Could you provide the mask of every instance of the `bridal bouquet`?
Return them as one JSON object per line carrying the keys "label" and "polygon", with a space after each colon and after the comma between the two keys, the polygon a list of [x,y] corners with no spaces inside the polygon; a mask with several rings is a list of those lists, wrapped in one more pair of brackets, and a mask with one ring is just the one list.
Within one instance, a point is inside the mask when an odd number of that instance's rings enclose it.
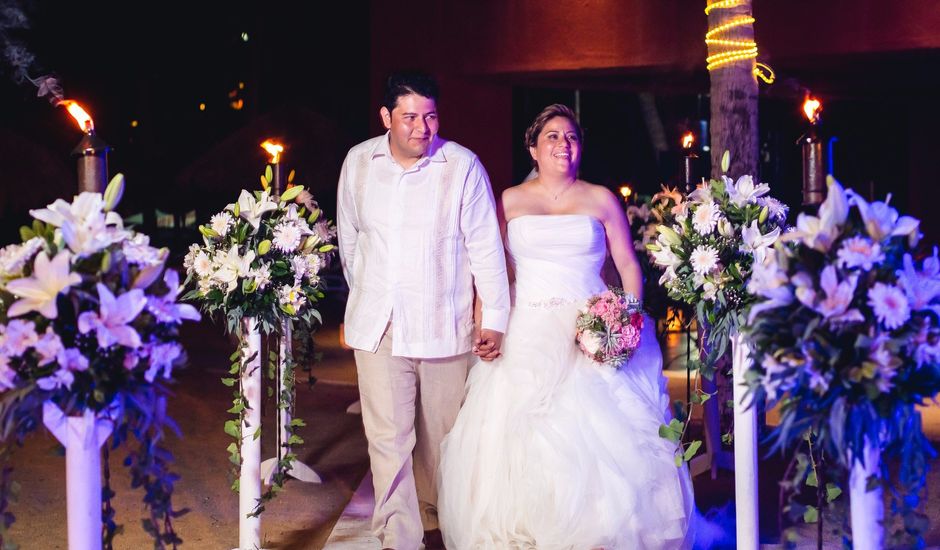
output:
{"label": "bridal bouquet", "polygon": [[589,298],[584,308],[580,310],[576,325],[576,339],[581,350],[595,362],[618,369],[627,362],[639,346],[641,333],[644,320],[640,302],[631,294],[625,294],[622,289],[612,287],[607,291]]}
{"label": "bridal bouquet", "polygon": [[865,442],[891,456],[902,457],[897,474],[906,493],[892,508],[900,510],[911,527],[924,518],[915,512],[932,449],[923,434],[916,406],[940,392],[940,261],[937,252],[918,263],[912,254],[920,236],[918,219],[900,215],[888,202],[869,202],[830,179],[828,195],[817,216],[799,214],[796,230],[783,236],[788,242],[769,252],[765,263],[756,266],[748,289],[758,297],[750,312],[747,333],[752,341],[754,362],[746,380],[756,395],[780,403],[781,424],[774,434],[778,446],[787,446],[812,431],[824,451],[848,468],[852,456],[862,456]]}
{"label": "bridal bouquet", "polygon": [[725,176],[701,185],[684,199],[674,194],[662,197],[675,206],[663,210],[663,222],[658,228],[657,242],[647,245],[656,264],[665,270],[659,281],[666,289],[671,298],[695,306],[699,323],[707,328],[705,337],[709,364],[713,364],[726,350],[731,332],[742,326],[744,312],[754,299],[745,286],[754,266],[764,262],[769,251],[784,227],[788,207],[768,196],[768,184],[756,184],[751,176],[742,176],[735,182]]}
{"label": "bridal bouquet", "polygon": [[[124,444],[132,434],[139,444],[129,451],[126,463],[137,486],[143,486],[150,518],[143,523],[159,548],[180,542],[172,529],[172,518],[180,514],[172,508],[171,500],[175,476],[167,469],[173,457],[160,444],[165,426],[176,429],[166,413],[164,380],[169,380],[185,354],[178,341],[178,329],[182,322],[201,318],[193,306],[177,303],[181,289],[176,271],[163,269],[168,250],[151,247],[147,236],[124,227],[122,218],[114,210],[123,192],[123,175],[116,175],[104,194],[83,192],[70,203],[60,199],[42,209],[29,211],[35,221],[20,231],[23,242],[0,248],[0,426],[3,436],[0,453],[4,460],[29,432],[42,425],[44,402],[58,407],[66,416],[91,411],[114,421],[112,449]],[[6,508],[12,481],[5,473],[0,482],[0,542],[13,517]],[[117,529],[109,502],[105,507],[105,540],[110,541]],[[106,485],[102,498],[108,503],[112,491]]]}

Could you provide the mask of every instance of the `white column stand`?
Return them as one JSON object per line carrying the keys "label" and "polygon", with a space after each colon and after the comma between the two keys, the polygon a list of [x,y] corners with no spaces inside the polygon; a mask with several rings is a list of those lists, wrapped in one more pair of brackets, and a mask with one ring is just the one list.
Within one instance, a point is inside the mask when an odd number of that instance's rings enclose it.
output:
{"label": "white column stand", "polygon": [[43,408],[43,422],[66,449],[66,474],[68,546],[70,550],[100,550],[102,546],[102,497],[100,449],[113,431],[113,421],[103,415],[99,416],[87,409],[82,416],[66,416],[54,402],[46,401]]}
{"label": "white column stand", "polygon": [[[279,451],[277,456],[265,460],[261,465],[261,477],[265,484],[270,485],[272,477],[276,471],[280,460],[292,450],[287,436],[292,417],[292,410],[286,409],[279,409],[279,421],[277,435],[277,442]],[[292,362],[292,333],[290,320],[281,320],[281,334],[279,344],[279,353],[276,376],[277,380],[277,395],[280,396],[285,391],[284,378],[286,365]],[[316,483],[321,483],[322,479],[314,470],[296,458],[286,474],[303,482]]]}
{"label": "white column stand", "polygon": [[261,339],[256,318],[242,318],[242,336],[247,339],[247,354],[242,360],[252,359],[243,369],[241,380],[241,390],[248,403],[241,426],[242,439],[240,448],[241,462],[239,489],[239,550],[256,550],[260,548],[260,517],[248,517],[255,510],[261,495],[260,459],[261,451],[261,439],[255,437],[255,432],[261,428],[261,399],[262,375],[260,351]]}
{"label": "white column stand", "polygon": [[879,550],[883,548],[884,536],[884,529],[883,525],[884,515],[883,493],[880,483],[871,492],[867,490],[868,478],[879,473],[880,463],[880,450],[876,447],[872,447],[866,439],[864,451],[864,465],[852,459],[850,474],[849,489],[852,541],[854,550]]}
{"label": "white column stand", "polygon": [[759,543],[757,464],[758,459],[757,432],[757,412],[756,407],[751,406],[751,396],[745,397],[746,389],[744,376],[751,363],[749,346],[744,336],[734,331],[731,335],[733,384],[735,497],[737,548],[741,550],[758,550]]}

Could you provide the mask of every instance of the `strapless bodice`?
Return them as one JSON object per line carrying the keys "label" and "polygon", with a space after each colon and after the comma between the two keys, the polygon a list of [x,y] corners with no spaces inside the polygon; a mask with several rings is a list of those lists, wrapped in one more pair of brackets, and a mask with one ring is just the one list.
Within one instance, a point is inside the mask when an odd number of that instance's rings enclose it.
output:
{"label": "strapless bodice", "polygon": [[541,306],[555,303],[580,301],[607,288],[600,275],[607,253],[606,236],[603,224],[593,216],[578,214],[560,215],[524,215],[509,220],[507,230],[507,242],[515,277],[513,292],[515,305]]}

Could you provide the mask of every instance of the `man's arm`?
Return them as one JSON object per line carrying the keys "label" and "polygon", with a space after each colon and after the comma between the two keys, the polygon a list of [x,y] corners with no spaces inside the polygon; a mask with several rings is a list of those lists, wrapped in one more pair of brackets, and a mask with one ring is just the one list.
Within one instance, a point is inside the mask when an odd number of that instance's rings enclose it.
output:
{"label": "man's arm", "polygon": [[485,358],[495,358],[498,354],[501,338],[506,329],[509,313],[509,293],[505,259],[492,189],[487,174],[475,157],[468,172],[462,206],[461,225],[477,295],[481,303],[481,333],[474,343],[474,351]]}
{"label": "man's arm", "polygon": [[339,178],[337,194],[337,234],[340,259],[347,285],[352,288],[354,283],[353,278],[354,273],[353,264],[356,254],[359,229],[358,213],[354,198],[348,171],[350,160],[348,156],[343,164]]}

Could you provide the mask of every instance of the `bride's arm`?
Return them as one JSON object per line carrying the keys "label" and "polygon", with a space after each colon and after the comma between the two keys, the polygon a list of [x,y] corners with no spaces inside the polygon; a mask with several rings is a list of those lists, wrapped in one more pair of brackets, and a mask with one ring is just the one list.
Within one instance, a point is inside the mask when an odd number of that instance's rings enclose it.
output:
{"label": "bride's arm", "polygon": [[640,301],[643,297],[643,287],[642,272],[634,251],[633,243],[628,221],[620,200],[611,192],[605,188],[603,192],[603,219],[610,253],[621,280],[622,287],[626,293],[631,293]]}

